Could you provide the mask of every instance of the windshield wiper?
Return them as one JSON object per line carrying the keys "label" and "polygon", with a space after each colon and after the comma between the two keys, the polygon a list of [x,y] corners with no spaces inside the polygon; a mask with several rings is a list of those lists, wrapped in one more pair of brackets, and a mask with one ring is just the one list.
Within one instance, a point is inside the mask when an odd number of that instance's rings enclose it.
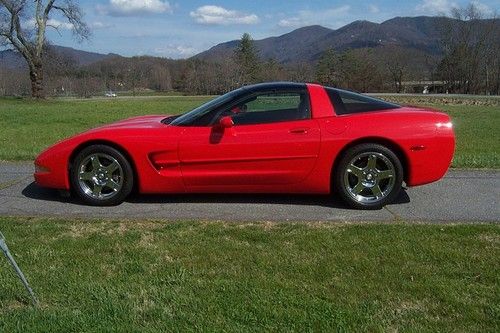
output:
{"label": "windshield wiper", "polygon": [[166,118],[161,121],[161,123],[168,125],[169,124],[174,120],[179,117],[181,116],[179,115],[175,115],[177,116],[171,116]]}

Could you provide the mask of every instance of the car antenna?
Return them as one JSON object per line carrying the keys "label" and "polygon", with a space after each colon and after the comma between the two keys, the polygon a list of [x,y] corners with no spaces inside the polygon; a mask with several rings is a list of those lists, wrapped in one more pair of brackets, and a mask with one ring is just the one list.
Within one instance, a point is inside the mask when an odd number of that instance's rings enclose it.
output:
{"label": "car antenna", "polygon": [[30,295],[32,299],[33,305],[38,308],[39,303],[33,291],[25,277],[23,273],[17,264],[15,260],[11,254],[7,245],[6,242],[4,235],[0,232],[0,247],[7,259],[11,264],[28,292]]}

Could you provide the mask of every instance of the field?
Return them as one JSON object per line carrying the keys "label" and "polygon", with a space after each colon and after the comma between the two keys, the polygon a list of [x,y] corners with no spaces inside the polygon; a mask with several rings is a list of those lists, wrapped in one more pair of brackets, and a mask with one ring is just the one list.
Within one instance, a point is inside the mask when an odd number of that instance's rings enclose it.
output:
{"label": "field", "polygon": [[[500,278],[498,263],[500,255],[500,224],[412,224],[402,221],[392,224],[369,223],[359,224],[322,223],[229,223],[204,221],[96,220],[0,217],[0,229],[7,238],[9,246],[40,299],[40,308],[34,308],[8,263],[0,256],[0,332],[128,332],[199,331],[260,332],[264,331],[411,332],[498,332],[500,328]],[[145,97],[109,99],[31,101],[19,99],[0,99],[0,160],[31,160],[42,150],[60,139],[95,126],[136,115],[151,114],[177,114],[192,109],[211,97]],[[418,101],[443,110],[452,116],[457,136],[457,149],[453,166],[459,168],[500,168],[499,136],[500,112],[498,105],[449,104],[423,100]]]}
{"label": "field", "polygon": [[247,223],[132,221],[107,221],[0,218],[0,229],[8,237],[9,245],[40,299],[41,307],[34,309],[8,263],[0,257],[0,332],[123,332],[202,331],[260,332],[264,331],[413,332],[498,332],[500,328],[500,299],[498,261],[500,254],[500,225],[450,225],[368,224],[354,225],[323,223],[296,224],[288,223]]}
{"label": "field", "polygon": [[[49,100],[41,102],[19,99],[0,99],[0,160],[31,160],[46,147],[65,137],[98,125],[136,115],[151,114],[177,114],[192,109],[211,97],[202,97],[165,96],[167,97],[147,97],[107,99],[73,100]],[[472,102],[467,104],[435,104],[442,102],[438,100],[418,99],[419,103],[435,103],[429,105],[443,110],[452,116],[457,136],[457,147],[453,167],[458,168],[500,168],[500,137],[496,134],[500,128],[500,108],[497,104],[476,105]]]}

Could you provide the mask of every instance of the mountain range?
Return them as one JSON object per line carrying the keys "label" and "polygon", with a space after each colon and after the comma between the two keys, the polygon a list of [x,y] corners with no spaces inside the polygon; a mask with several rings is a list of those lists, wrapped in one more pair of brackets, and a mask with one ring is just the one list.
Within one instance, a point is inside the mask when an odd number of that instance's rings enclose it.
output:
{"label": "mountain range", "polygon": [[[77,67],[85,66],[107,59],[118,56],[119,55],[111,53],[109,54],[102,54],[98,53],[79,50],[73,48],[54,45],[51,46],[53,51],[64,57],[71,59]],[[20,54],[12,50],[5,50],[0,52],[0,65],[12,69],[16,69],[25,68],[26,64],[24,60]]]}
{"label": "mountain range", "polygon": [[[260,58],[264,60],[272,58],[283,64],[304,63],[313,63],[318,60],[322,53],[329,48],[333,48],[338,51],[365,48],[374,49],[382,57],[391,47],[396,46],[416,55],[420,59],[426,56],[437,57],[442,54],[441,42],[442,28],[448,24],[470,24],[443,17],[436,17],[421,16],[417,17],[398,17],[379,23],[375,23],[367,21],[355,21],[336,30],[317,25],[300,28],[280,36],[267,38],[260,40],[255,40],[255,45],[259,53]],[[102,54],[77,50],[70,48],[55,46],[56,51],[64,55],[73,58],[77,65],[84,66],[117,56],[116,54]],[[216,45],[192,58],[212,61],[218,61],[232,55],[240,40],[233,40]],[[0,51],[0,64],[12,68],[16,68],[24,66],[22,58],[15,51]],[[500,30],[500,18],[494,21]]]}
{"label": "mountain range", "polygon": [[[418,17],[398,17],[379,23],[375,23],[367,21],[356,21],[335,30],[316,25],[304,27],[283,35],[255,41],[255,45],[262,59],[274,59],[283,64],[304,62],[309,63],[317,61],[323,52],[330,48],[340,51],[363,48],[380,49],[397,46],[403,49],[412,50],[432,56],[438,56],[442,54],[441,40],[444,27],[456,24],[470,24],[444,17],[438,17],[420,16]],[[233,53],[239,42],[238,39],[219,44],[195,56],[197,58],[207,60],[214,60],[221,59]],[[495,22],[500,30],[500,19]]]}

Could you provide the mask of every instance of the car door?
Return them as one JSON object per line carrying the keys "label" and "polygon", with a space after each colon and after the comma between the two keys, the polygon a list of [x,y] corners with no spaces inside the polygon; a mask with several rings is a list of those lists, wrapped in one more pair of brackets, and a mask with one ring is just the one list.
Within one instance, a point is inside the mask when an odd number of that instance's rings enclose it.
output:
{"label": "car door", "polygon": [[[211,126],[200,126],[186,127],[179,142],[179,156],[183,180],[188,190],[216,190],[220,188],[289,184],[297,183],[306,178],[313,168],[319,153],[320,141],[320,132],[318,122],[311,118],[309,98],[307,90],[299,91],[281,91],[253,93],[217,111]],[[229,120],[230,127],[226,127],[220,124],[222,118],[227,126]]]}

